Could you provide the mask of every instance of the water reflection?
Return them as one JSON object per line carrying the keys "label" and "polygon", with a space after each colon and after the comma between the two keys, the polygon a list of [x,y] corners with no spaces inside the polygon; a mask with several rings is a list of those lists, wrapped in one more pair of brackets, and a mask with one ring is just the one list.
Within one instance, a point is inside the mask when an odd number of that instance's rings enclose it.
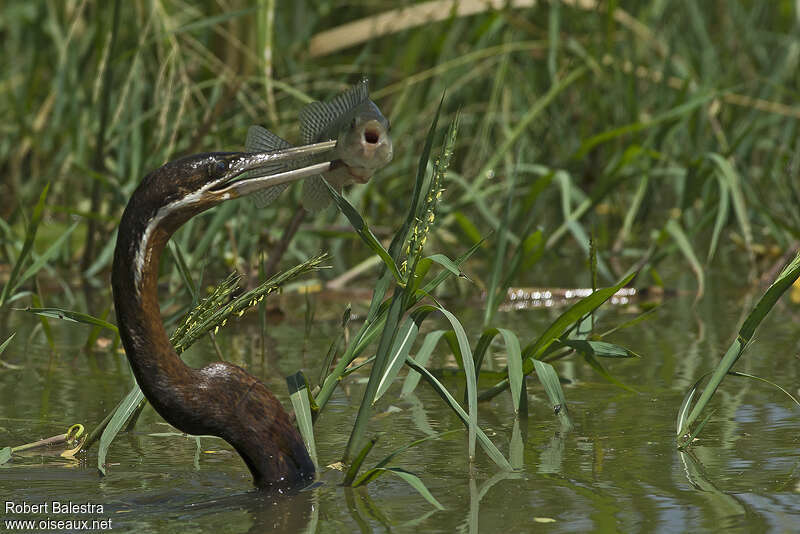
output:
{"label": "water reflection", "polygon": [[[96,469],[96,451],[79,464],[39,455],[20,457],[0,468],[0,488],[30,501],[59,497],[107,504],[122,531],[343,532],[403,531],[440,532],[532,531],[540,520],[550,532],[601,531],[712,531],[724,528],[745,532],[790,531],[800,524],[797,410],[780,392],[750,380],[732,378],[721,387],[715,413],[699,444],[684,454],[675,449],[675,416],[686,388],[715,364],[734,335],[749,294],[720,292],[711,278],[706,297],[695,306],[692,293],[666,300],[649,321],[615,333],[612,341],[638,352],[642,359],[604,362],[611,374],[636,389],[634,393],[607,382],[580,359],[557,361],[574,428],[563,429],[537,379],[527,381],[528,416],[516,418],[508,392],[480,405],[480,424],[519,472],[500,472],[481,452],[473,466],[466,459],[466,438],[459,421],[425,383],[400,399],[401,381],[391,387],[377,409],[390,415],[371,419],[369,431],[383,434],[367,465],[416,439],[458,428],[458,432],[429,441],[398,456],[393,463],[418,475],[447,510],[436,511],[402,480],[388,476],[357,490],[338,487],[339,473],[328,474],[322,486],[289,498],[271,499],[251,489],[250,475],[243,463],[222,441],[196,440],[165,435],[170,428],[148,407],[134,432],[122,434],[109,452],[109,476],[100,478]],[[121,356],[111,350],[89,356],[79,352],[87,333],[53,322],[59,352],[51,354],[34,317],[25,326],[17,313],[10,327],[18,331],[18,341],[2,358],[19,369],[5,369],[0,376],[0,446],[19,444],[63,431],[66,423],[81,422],[91,430],[132,384]],[[224,352],[266,381],[286,401],[284,377],[301,367],[315,377],[330,343],[340,332],[341,307],[329,314],[336,319],[318,323],[304,346],[296,341],[304,323],[302,305],[293,314],[289,306],[285,323],[270,329],[271,344],[280,348],[262,354],[257,325],[244,323],[218,339]],[[794,391],[800,379],[796,356],[800,333],[788,318],[794,311],[776,309],[741,362],[741,370],[769,377]],[[339,388],[314,428],[322,466],[339,460],[364,386],[356,373]],[[535,309],[503,313],[498,320],[519,334],[524,343],[536,337],[559,312]],[[604,330],[630,319],[623,306],[595,317]],[[202,343],[188,357],[195,366],[216,358],[213,347]],[[462,375],[442,372],[442,380],[458,399],[463,395]],[[496,370],[504,369],[503,350],[487,355]],[[444,367],[450,360],[434,353],[428,367]]]}
{"label": "water reflection", "polygon": [[217,517],[221,514],[241,516],[234,519],[237,525],[249,525],[247,533],[277,532],[282,533],[316,532],[319,512],[315,490],[311,489],[290,495],[271,495],[255,490],[227,497],[184,505],[180,511],[181,515],[191,516],[194,522],[206,523],[210,522],[209,516]]}

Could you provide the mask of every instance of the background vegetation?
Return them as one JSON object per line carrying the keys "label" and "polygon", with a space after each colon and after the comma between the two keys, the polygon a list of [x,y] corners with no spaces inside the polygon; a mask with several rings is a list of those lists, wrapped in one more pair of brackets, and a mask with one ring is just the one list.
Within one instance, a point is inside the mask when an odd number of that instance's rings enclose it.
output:
{"label": "background vegetation", "polygon": [[[180,2],[68,2],[7,2],[0,23],[6,61],[0,77],[0,110],[5,118],[0,148],[2,239],[0,263],[15,265],[33,204],[47,183],[51,186],[32,257],[37,257],[74,223],[76,228],[46,263],[65,287],[81,280],[106,288],[115,228],[127,197],[144,174],[168,160],[193,152],[242,149],[248,124],[259,123],[296,142],[298,110],[309,100],[325,98],[367,73],[374,98],[391,121],[396,160],[366,187],[351,189],[350,199],[385,236],[403,220],[414,166],[435,107],[447,89],[442,125],[460,108],[461,130],[433,239],[438,249],[456,255],[499,226],[509,187],[518,201],[508,225],[512,244],[525,227],[542,228],[547,260],[576,247],[588,251],[588,235],[595,236],[602,282],[609,282],[643,257],[654,267],[671,255],[695,269],[702,289],[704,266],[782,254],[793,246],[800,230],[798,171],[799,62],[798,17],[793,1],[700,3],[678,0],[647,2],[510,2],[526,8],[484,11],[468,16],[450,16],[449,2],[434,3],[416,26],[412,14],[431,4],[404,3],[408,9],[393,14],[391,27],[410,27],[373,38],[357,28],[345,32],[356,44],[342,49],[330,29],[398,7],[394,1],[341,5],[336,2]],[[190,267],[256,267],[260,252],[268,253],[297,208],[296,190],[263,211],[245,201],[203,216],[178,234]],[[364,247],[352,247],[341,220],[330,210],[303,228],[288,250],[286,265],[328,249],[335,267],[327,276],[341,274],[369,253]],[[557,276],[533,271],[514,282],[565,285],[587,284],[587,270],[579,264]],[[474,267],[473,279],[483,284],[489,271]],[[461,2],[462,11],[483,2]]]}

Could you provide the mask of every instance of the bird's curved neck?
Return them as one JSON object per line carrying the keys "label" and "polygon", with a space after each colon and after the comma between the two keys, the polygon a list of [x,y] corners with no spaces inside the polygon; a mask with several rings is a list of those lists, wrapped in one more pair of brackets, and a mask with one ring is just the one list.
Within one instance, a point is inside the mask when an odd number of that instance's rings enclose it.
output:
{"label": "bird's curved neck", "polygon": [[189,420],[191,407],[186,405],[185,399],[164,393],[178,392],[193,387],[196,381],[194,370],[185,364],[174,350],[162,323],[157,290],[159,261],[166,244],[172,232],[158,216],[158,209],[154,215],[138,216],[136,210],[137,206],[135,195],[124,214],[119,229],[112,278],[112,285],[120,335],[133,372],[142,391],[159,413],[169,412],[168,419]]}
{"label": "bird's curved neck", "polygon": [[188,367],[175,352],[164,329],[159,308],[157,290],[159,260],[169,238],[185,221],[206,208],[195,206],[191,189],[182,192],[176,189],[192,168],[189,164],[182,167],[180,161],[172,165],[168,164],[147,177],[131,197],[120,222],[112,271],[112,287],[120,336],[136,380],[148,401],[167,422],[186,433],[212,435],[223,438],[235,448],[250,469],[257,486],[267,488],[293,488],[308,482],[315,470],[299,434],[281,404],[261,382],[236,365],[219,361],[200,369]]}

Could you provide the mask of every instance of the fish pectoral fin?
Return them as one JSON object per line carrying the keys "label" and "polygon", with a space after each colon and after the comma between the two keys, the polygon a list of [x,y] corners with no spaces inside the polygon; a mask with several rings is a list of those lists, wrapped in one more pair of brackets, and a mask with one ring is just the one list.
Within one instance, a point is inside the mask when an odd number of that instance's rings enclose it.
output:
{"label": "fish pectoral fin", "polygon": [[324,182],[322,175],[315,175],[306,179],[303,185],[302,202],[304,207],[311,212],[318,212],[325,208],[329,205],[331,199],[330,194]]}
{"label": "fish pectoral fin", "polygon": [[[291,147],[290,143],[275,134],[260,126],[254,125],[248,129],[245,147],[247,151],[254,152],[276,151]],[[252,198],[254,202],[259,209],[263,208],[272,202],[288,187],[289,183],[284,183],[253,193]],[[275,162],[259,169],[248,173],[248,177],[252,178],[272,175],[289,170],[291,166],[286,162]]]}
{"label": "fish pectoral fin", "polygon": [[360,82],[349,89],[324,102],[313,102],[305,106],[300,112],[301,132],[301,139],[304,144],[320,141],[319,136],[329,125],[339,119],[357,106],[369,99],[369,93],[368,80],[364,77]]}

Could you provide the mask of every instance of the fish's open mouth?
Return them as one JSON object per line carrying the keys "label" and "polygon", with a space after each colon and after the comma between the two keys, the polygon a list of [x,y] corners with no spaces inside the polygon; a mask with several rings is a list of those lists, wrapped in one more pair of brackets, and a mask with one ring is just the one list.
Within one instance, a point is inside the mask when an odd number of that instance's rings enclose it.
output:
{"label": "fish's open mouth", "polygon": [[364,132],[364,141],[369,144],[378,144],[380,137],[380,132],[375,129],[366,129]]}

